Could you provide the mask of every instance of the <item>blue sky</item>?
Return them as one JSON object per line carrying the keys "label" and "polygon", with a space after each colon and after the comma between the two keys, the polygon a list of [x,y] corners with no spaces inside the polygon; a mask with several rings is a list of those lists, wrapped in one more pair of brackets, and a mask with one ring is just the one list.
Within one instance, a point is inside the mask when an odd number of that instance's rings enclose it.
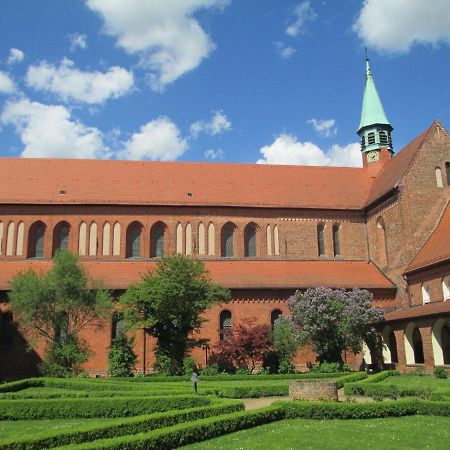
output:
{"label": "blue sky", "polygon": [[394,127],[393,138],[396,152],[438,118],[450,128],[450,6],[448,0],[340,0],[281,1],[257,0],[4,0],[0,19],[0,156],[132,159],[328,165],[359,165],[360,161],[356,132],[359,122],[364,80],[364,46],[368,47],[374,78],[388,117]]}

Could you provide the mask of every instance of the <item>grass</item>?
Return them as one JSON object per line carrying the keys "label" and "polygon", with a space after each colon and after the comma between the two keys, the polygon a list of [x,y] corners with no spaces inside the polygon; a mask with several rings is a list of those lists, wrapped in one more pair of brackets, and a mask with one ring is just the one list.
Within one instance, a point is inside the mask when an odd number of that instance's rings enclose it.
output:
{"label": "grass", "polygon": [[394,385],[400,388],[428,388],[432,390],[437,392],[442,391],[450,391],[450,379],[440,379],[430,376],[406,375],[400,376],[390,376],[379,382],[381,384],[385,384]]}
{"label": "grass", "polygon": [[357,420],[316,420],[296,419],[277,422],[234,433],[182,448],[186,450],[203,449],[219,450],[254,449],[274,450],[283,449],[361,449],[421,449],[425,448],[442,449],[447,449],[450,441],[450,418],[442,417],[416,416],[409,417]]}
{"label": "grass", "polygon": [[108,419],[104,418],[86,419],[77,419],[51,419],[29,420],[5,421],[0,421],[0,446],[2,440],[9,440],[27,437],[37,437],[41,434],[46,434],[51,431],[64,431],[78,428],[84,425],[102,425],[108,422],[116,422],[122,419]]}

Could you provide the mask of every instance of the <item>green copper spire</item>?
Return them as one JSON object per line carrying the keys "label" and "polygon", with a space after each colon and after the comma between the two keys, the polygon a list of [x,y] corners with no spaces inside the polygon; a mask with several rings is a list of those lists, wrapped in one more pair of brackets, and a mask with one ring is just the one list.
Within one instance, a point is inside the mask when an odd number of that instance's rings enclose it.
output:
{"label": "green copper spire", "polygon": [[366,54],[366,77],[360,125],[357,133],[361,138],[361,150],[366,153],[375,151],[379,151],[383,148],[387,149],[393,154],[391,136],[391,132],[393,129],[387,118],[373,79],[368,59]]}
{"label": "green copper spire", "polygon": [[391,126],[387,118],[373,79],[368,58],[366,58],[366,78],[362,109],[360,125],[359,126],[359,131],[360,129],[378,124]]}

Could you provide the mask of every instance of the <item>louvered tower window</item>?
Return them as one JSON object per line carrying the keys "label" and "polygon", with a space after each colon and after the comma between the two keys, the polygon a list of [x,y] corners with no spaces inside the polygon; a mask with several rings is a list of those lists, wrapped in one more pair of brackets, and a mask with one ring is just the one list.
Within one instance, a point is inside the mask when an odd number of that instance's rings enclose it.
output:
{"label": "louvered tower window", "polygon": [[367,137],[368,139],[368,145],[376,144],[375,143],[375,134],[374,132],[370,132]]}

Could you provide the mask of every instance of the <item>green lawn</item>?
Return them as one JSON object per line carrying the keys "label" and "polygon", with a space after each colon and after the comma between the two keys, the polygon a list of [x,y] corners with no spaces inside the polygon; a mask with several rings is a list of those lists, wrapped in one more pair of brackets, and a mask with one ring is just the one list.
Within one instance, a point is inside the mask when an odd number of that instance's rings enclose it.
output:
{"label": "green lawn", "polygon": [[400,376],[390,376],[379,382],[381,384],[385,384],[394,385],[400,388],[417,388],[415,387],[424,388],[429,388],[436,392],[441,391],[450,391],[450,379],[439,379],[432,376],[403,375],[402,375]]}
{"label": "green lawn", "polygon": [[104,424],[106,422],[116,422],[122,419],[99,418],[91,419],[81,419],[50,419],[34,420],[0,421],[0,446],[2,440],[8,440],[25,437],[37,437],[42,434],[46,434],[51,431],[64,431],[74,429],[87,424],[98,425]]}
{"label": "green lawn", "polygon": [[448,449],[450,440],[450,417],[410,416],[408,417],[359,420],[315,420],[297,419],[281,421],[234,433],[207,441],[191,445],[183,448],[187,450],[202,449],[220,450],[253,449],[275,450],[294,449],[377,449]]}

